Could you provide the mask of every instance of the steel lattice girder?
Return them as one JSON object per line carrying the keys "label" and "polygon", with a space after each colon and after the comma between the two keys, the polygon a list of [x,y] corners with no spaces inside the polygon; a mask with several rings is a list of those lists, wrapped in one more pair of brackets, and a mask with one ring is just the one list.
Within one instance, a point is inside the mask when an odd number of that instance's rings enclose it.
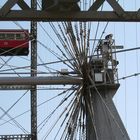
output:
{"label": "steel lattice girder", "polygon": [[[122,22],[120,21],[127,22],[139,22],[140,20],[140,13],[138,12],[124,12],[124,16],[119,16],[114,12],[107,11],[99,12],[89,11],[71,12],[67,12],[63,13],[59,12],[48,12],[44,11],[26,10],[22,10],[20,11],[12,11],[10,12],[5,16],[0,16],[0,21],[35,21],[43,21],[47,22],[52,21],[84,21],[82,22],[91,21],[109,21]],[[1,15],[1,12],[0,14]]]}
{"label": "steel lattice girder", "polygon": [[[94,2],[93,3],[91,7],[86,11],[66,11],[62,9],[61,9],[57,11],[53,11],[37,10],[32,9],[24,0],[7,0],[7,1],[2,7],[0,10],[0,21],[47,21],[45,22],[52,21],[95,21],[114,21],[135,22],[139,22],[140,20],[140,10],[136,11],[125,11],[116,0],[106,0],[111,7],[112,7],[113,11],[99,11],[97,10],[101,7],[105,0],[98,0]],[[11,10],[15,4],[20,5],[18,6],[22,9],[20,10]]]}

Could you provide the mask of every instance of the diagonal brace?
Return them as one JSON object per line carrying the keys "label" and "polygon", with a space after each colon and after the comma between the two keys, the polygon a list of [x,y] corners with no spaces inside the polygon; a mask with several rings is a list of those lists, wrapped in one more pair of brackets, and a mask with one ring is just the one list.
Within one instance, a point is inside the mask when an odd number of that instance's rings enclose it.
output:
{"label": "diagonal brace", "polygon": [[97,11],[101,6],[104,2],[106,0],[96,0],[93,4],[89,9],[88,11]]}
{"label": "diagonal brace", "polygon": [[11,8],[20,0],[8,0],[3,6],[0,10],[0,15],[6,16],[4,15],[8,14],[9,11],[10,13]]}
{"label": "diagonal brace", "polygon": [[119,16],[123,16],[124,14],[124,10],[119,4],[116,0],[107,0],[107,1],[113,9]]}
{"label": "diagonal brace", "polygon": [[27,10],[31,9],[28,5],[24,0],[18,0],[17,4],[19,5],[22,10]]}
{"label": "diagonal brace", "polygon": [[137,17],[140,18],[140,7],[137,12]]}
{"label": "diagonal brace", "polygon": [[[106,0],[109,4],[117,14],[117,15],[121,16],[124,15],[124,10],[119,4],[116,0]],[[91,7],[90,7],[88,11],[97,11],[101,6],[104,2],[105,0],[96,0]]]}
{"label": "diagonal brace", "polygon": [[21,9],[23,10],[27,10],[31,9],[24,0],[8,0],[3,6],[0,10],[0,14],[1,16],[5,16],[9,13],[13,6],[15,6],[15,4],[18,4]]}

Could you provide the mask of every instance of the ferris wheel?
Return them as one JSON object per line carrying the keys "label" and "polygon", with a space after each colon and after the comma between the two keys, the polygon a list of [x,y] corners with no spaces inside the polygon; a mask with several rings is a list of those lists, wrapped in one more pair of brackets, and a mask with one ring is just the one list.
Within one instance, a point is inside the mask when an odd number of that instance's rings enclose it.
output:
{"label": "ferris wheel", "polygon": [[[104,140],[121,139],[119,140],[139,139],[139,105],[139,48],[139,23],[130,23],[100,22],[82,21],[84,17],[81,17],[81,21],[37,22],[35,20],[31,22],[19,22],[15,21],[7,22],[1,22],[0,39],[0,100],[0,140],[24,139],[43,140]],[[122,1],[114,2],[115,6],[109,1],[105,1],[99,0],[99,2],[88,0],[36,0],[31,1],[32,8],[55,13],[60,10],[62,14],[72,11],[76,12],[80,11],[95,10],[93,4],[95,2],[99,11],[110,10],[113,8],[117,11],[117,14],[121,14],[122,10],[117,4],[122,4]],[[26,4],[31,4],[25,0],[24,7],[20,2],[12,9],[20,9],[18,8],[28,9]],[[138,0],[134,0],[133,3],[135,10],[137,9]],[[133,7],[128,4],[128,9]],[[2,4],[6,3],[3,0]],[[122,5],[125,5],[124,0]]]}

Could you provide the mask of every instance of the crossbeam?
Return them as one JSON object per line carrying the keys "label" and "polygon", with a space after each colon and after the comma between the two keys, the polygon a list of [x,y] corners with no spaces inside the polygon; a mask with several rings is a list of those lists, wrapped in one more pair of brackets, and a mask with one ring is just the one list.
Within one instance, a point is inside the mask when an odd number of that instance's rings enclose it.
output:
{"label": "crossbeam", "polygon": [[52,12],[42,11],[36,10],[38,11],[32,10],[11,10],[6,16],[2,16],[2,13],[0,13],[0,21],[36,21],[42,21],[47,22],[54,21],[84,21],[82,22],[91,21],[106,21],[127,22],[139,22],[140,20],[140,12],[136,11],[128,11],[123,13],[123,16],[119,16],[116,12],[106,11],[88,11],[70,12]]}
{"label": "crossbeam", "polygon": [[[140,9],[136,11],[125,11],[121,5],[115,0],[97,0],[92,3],[88,10],[84,11],[82,11],[79,7],[77,2],[80,0],[70,0],[70,2],[78,8],[70,9],[73,7],[69,7],[68,9],[69,3],[69,1],[65,1],[64,3],[57,1],[58,3],[57,7],[51,2],[44,0],[42,0],[42,5],[41,10],[35,9],[34,9],[24,0],[7,0],[7,1],[0,9],[0,21],[42,21],[46,22],[55,21],[85,21],[83,22],[90,21],[104,21],[123,22],[139,22],[140,20]],[[112,10],[110,11],[100,11],[97,9],[101,8],[101,7],[105,1],[112,7]],[[17,4],[20,8],[20,10],[14,9],[14,6]],[[48,4],[50,8],[48,10]]]}
{"label": "crossbeam", "polygon": [[78,85],[82,84],[82,78],[78,77],[65,76],[61,76],[55,77],[47,76],[49,77],[0,77],[0,85]]}

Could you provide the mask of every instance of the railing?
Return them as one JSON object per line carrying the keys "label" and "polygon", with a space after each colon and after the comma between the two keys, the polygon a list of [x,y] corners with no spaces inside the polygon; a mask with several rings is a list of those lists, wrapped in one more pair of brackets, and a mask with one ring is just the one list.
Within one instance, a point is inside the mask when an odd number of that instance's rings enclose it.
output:
{"label": "railing", "polygon": [[21,134],[19,135],[0,135],[0,140],[31,140],[32,136],[33,135],[27,134]]}

